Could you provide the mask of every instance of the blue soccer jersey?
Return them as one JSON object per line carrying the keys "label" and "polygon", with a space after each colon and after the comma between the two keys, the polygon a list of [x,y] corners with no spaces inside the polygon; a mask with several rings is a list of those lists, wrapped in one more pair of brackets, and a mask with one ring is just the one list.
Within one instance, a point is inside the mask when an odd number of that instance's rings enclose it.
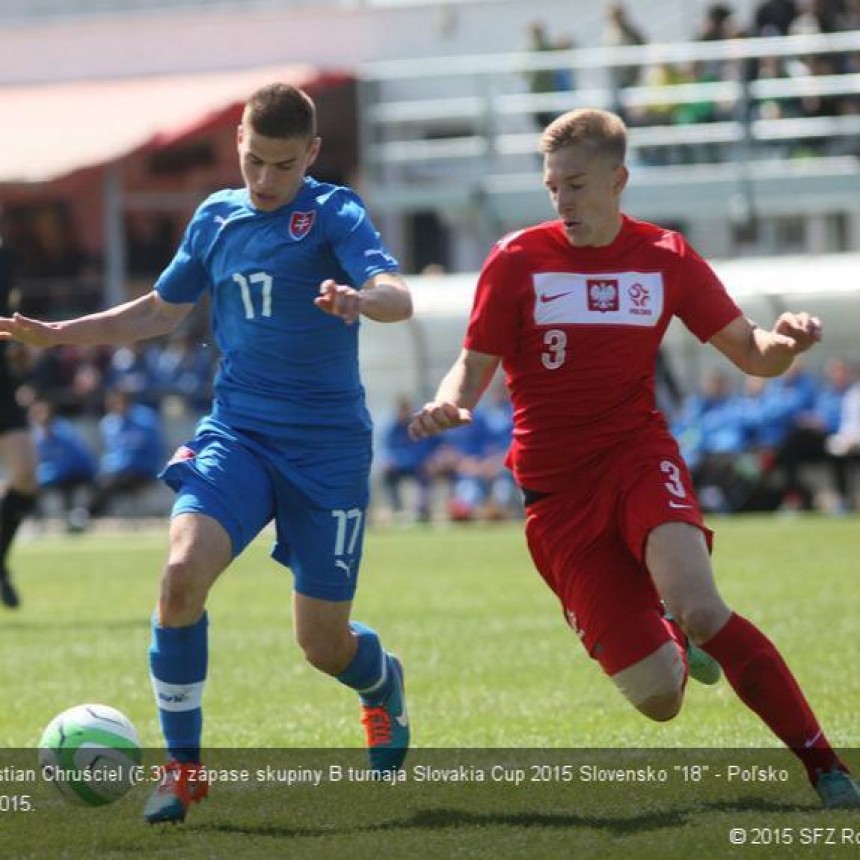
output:
{"label": "blue soccer jersey", "polygon": [[366,474],[370,455],[370,425],[358,363],[358,325],[347,326],[342,319],[324,313],[314,303],[321,282],[327,278],[359,288],[373,275],[398,269],[398,263],[385,248],[359,197],[352,190],[306,178],[294,201],[272,212],[257,211],[250,203],[246,189],[226,190],[213,194],[196,210],[177,253],[154,287],[164,300],[175,303],[196,302],[205,292],[211,295],[214,335],[221,354],[212,413],[202,421],[200,430],[229,428],[281,450],[287,472],[295,476],[302,487],[322,503],[348,479],[349,473]]}

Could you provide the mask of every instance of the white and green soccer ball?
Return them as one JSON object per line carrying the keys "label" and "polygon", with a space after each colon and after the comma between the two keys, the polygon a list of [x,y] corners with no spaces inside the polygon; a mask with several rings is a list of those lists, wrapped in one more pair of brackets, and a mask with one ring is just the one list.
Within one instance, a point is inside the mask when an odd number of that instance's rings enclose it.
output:
{"label": "white and green soccer ball", "polygon": [[83,704],[71,708],[57,715],[46,727],[39,742],[39,761],[44,779],[52,783],[66,799],[79,804],[94,806],[110,804],[125,795],[135,783],[140,773],[142,754],[137,733],[129,719],[115,708],[101,704]]}

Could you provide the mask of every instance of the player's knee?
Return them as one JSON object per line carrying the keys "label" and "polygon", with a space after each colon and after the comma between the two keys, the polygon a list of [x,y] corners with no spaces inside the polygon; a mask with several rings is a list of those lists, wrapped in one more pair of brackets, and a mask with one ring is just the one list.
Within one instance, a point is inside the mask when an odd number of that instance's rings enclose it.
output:
{"label": "player's knee", "polygon": [[315,632],[306,632],[297,636],[297,641],[307,662],[318,670],[330,675],[337,675],[344,670],[346,662],[342,645],[334,638]]}
{"label": "player's knee", "polygon": [[162,622],[170,626],[180,626],[186,623],[191,623],[198,618],[204,607],[207,594],[206,578],[202,576],[199,568],[188,559],[172,560],[166,565],[162,579],[159,606],[159,612]]}
{"label": "player's knee", "polygon": [[668,721],[679,713],[682,705],[685,680],[685,669],[682,655],[674,641],[667,641],[653,652],[636,663],[612,675],[612,679],[622,694],[644,715],[656,721]]}
{"label": "player's knee", "polygon": [[654,721],[663,722],[671,720],[680,712],[683,702],[683,693],[680,689],[660,695],[655,695],[635,705],[637,709],[645,716]]}
{"label": "player's knee", "polygon": [[720,600],[701,605],[673,607],[673,614],[677,622],[689,638],[697,644],[708,641],[721,629],[731,615],[731,610]]}

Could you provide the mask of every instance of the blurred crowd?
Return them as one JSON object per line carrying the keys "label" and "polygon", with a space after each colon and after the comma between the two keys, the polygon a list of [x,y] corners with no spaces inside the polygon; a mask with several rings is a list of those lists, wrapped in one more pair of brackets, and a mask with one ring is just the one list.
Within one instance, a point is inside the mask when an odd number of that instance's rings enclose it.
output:
{"label": "blurred crowd", "polygon": [[131,394],[120,389],[112,389],[105,395],[106,411],[98,421],[98,443],[91,445],[78,426],[68,419],[57,416],[52,403],[42,399],[33,400],[29,410],[37,456],[37,477],[42,503],[54,492],[59,496],[68,531],[75,532],[86,530],[93,518],[104,515],[118,498],[135,494],[154,483],[164,463],[166,448],[162,418],[154,408],[136,402]]}
{"label": "blurred crowd", "polygon": [[[800,360],[785,376],[770,380],[742,377],[730,371],[712,370],[704,374],[698,390],[683,397],[663,356],[658,377],[658,399],[690,469],[703,510],[716,513],[818,510],[835,515],[856,509],[860,488],[855,481],[860,473],[860,370],[839,356],[830,359],[820,374],[809,372]],[[521,495],[504,463],[513,425],[511,405],[504,385],[498,383],[475,413],[473,423],[438,437],[412,442],[406,429],[415,404],[401,396],[389,421],[383,422],[378,457],[386,522],[429,522],[440,517],[453,522],[516,519],[522,515]]]}
{"label": "blurred crowd", "polygon": [[[855,89],[837,88],[833,94],[819,95],[809,88],[802,94],[724,101],[706,96],[687,101],[674,100],[668,90],[665,98],[631,102],[623,96],[630,87],[658,88],[682,84],[766,81],[818,77],[825,81],[834,76],[860,72],[860,51],[796,56],[773,56],[755,60],[716,60],[692,62],[660,62],[644,65],[626,64],[610,69],[610,83],[616,102],[614,107],[630,126],[684,125],[742,119],[761,120],[856,116],[860,111],[860,95]],[[741,22],[730,3],[710,3],[691,39],[704,42],[747,38],[842,32],[860,29],[860,0],[761,0],[748,22]],[[811,155],[860,155],[860,140],[854,135],[817,135],[768,143],[774,155],[792,157]],[[601,42],[604,47],[647,45],[649,38],[623,2],[607,3]],[[716,142],[690,146],[653,146],[638,152],[644,164],[715,161],[731,158],[732,150]],[[529,73],[527,84],[532,93],[572,91],[576,85],[575,77],[564,70],[542,70]],[[526,42],[531,51],[563,50],[575,47],[569,34],[553,39],[542,22],[530,24]],[[555,117],[554,113],[538,112],[534,119],[541,129]],[[653,41],[661,41],[658,32]]]}
{"label": "blurred crowd", "polygon": [[114,348],[59,347],[49,350],[33,350],[18,344],[9,345],[8,360],[18,379],[17,400],[28,409],[37,453],[37,477],[43,510],[50,496],[57,497],[69,531],[86,530],[92,519],[114,511],[118,500],[135,496],[155,483],[167,455],[166,423],[182,416],[192,420],[208,409],[211,399],[215,351],[202,343],[198,336],[186,331],[164,339]]}
{"label": "blurred crowd", "polygon": [[504,461],[513,432],[513,411],[505,385],[498,381],[474,411],[472,422],[440,436],[414,441],[409,438],[407,427],[415,408],[408,396],[399,398],[393,415],[381,424],[381,442],[377,456],[387,522],[426,522],[440,515],[453,522],[480,520],[498,521],[519,518],[522,512],[521,496]]}
{"label": "blurred crowd", "polygon": [[691,472],[703,509],[714,512],[823,510],[832,513],[843,513],[857,507],[857,488],[851,480],[860,462],[860,378],[857,367],[837,356],[827,362],[821,375],[810,373],[800,360],[783,376],[769,381],[750,376],[737,383],[726,371],[714,370],[704,374],[698,391],[687,398],[671,425]]}
{"label": "blurred crowd", "polygon": [[141,342],[116,348],[63,346],[48,350],[31,350],[15,344],[10,359],[21,382],[19,397],[26,405],[38,398],[50,400],[58,414],[67,417],[99,417],[105,410],[104,391],[118,388],[134,397],[136,401],[156,410],[200,414],[207,409],[211,399],[213,371],[216,361],[215,349],[206,343],[206,339],[190,330],[184,330],[167,338]]}

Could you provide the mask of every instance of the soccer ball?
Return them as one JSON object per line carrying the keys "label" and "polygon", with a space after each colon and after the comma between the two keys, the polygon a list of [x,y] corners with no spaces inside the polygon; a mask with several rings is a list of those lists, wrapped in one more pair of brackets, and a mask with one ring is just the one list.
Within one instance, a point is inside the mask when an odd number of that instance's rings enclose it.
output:
{"label": "soccer ball", "polygon": [[140,744],[135,728],[126,716],[114,708],[101,704],[82,704],[60,713],[46,726],[39,743],[39,761],[44,779],[52,783],[66,799],[82,805],[99,806],[114,802],[126,794],[135,783],[142,759]]}

